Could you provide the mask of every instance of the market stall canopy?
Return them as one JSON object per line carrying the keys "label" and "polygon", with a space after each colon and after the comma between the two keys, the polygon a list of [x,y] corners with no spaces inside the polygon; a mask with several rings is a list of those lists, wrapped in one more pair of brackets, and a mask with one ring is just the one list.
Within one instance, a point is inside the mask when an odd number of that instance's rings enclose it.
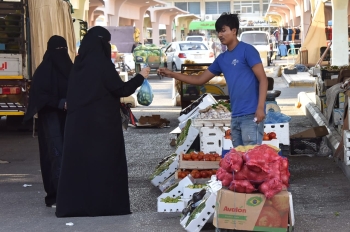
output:
{"label": "market stall canopy", "polygon": [[32,54],[32,70],[35,71],[37,67],[41,62],[44,55],[47,49],[47,43],[51,36],[56,35],[62,36],[66,39],[68,47],[68,51],[71,59],[74,60],[76,53],[76,42],[74,33],[73,22],[70,11],[70,7],[68,3],[64,1],[56,0],[47,0],[43,1],[29,0],[28,3],[29,11],[30,15],[31,25],[30,29],[31,37],[36,39],[31,40]]}

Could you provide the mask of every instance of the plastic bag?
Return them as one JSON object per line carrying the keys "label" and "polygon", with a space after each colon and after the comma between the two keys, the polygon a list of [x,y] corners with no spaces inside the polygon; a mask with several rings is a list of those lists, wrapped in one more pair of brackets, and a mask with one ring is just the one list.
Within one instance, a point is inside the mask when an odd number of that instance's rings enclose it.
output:
{"label": "plastic bag", "polygon": [[145,79],[137,95],[137,100],[139,104],[145,106],[149,106],[152,102],[154,97],[152,88],[147,79]]}
{"label": "plastic bag", "polygon": [[280,112],[271,112],[269,111],[266,116],[265,123],[266,124],[282,123],[286,123],[290,121],[291,119],[291,117],[284,114]]}

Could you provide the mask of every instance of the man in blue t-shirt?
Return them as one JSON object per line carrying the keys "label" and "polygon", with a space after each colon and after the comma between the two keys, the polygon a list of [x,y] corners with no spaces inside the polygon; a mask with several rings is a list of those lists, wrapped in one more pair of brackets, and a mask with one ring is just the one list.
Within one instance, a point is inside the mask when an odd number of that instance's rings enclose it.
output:
{"label": "man in blue t-shirt", "polygon": [[216,30],[221,43],[227,46],[227,50],[216,58],[212,65],[200,75],[186,75],[179,73],[172,72],[164,67],[158,70],[159,74],[173,78],[191,84],[198,85],[202,85],[206,83],[214,77],[223,73],[228,87],[231,107],[232,111],[231,128],[231,136],[234,147],[241,145],[248,145],[261,144],[263,135],[265,112],[265,105],[268,83],[259,53],[253,46],[237,40],[237,33],[239,29],[239,20],[237,14],[229,14],[223,13],[218,19],[215,24]]}

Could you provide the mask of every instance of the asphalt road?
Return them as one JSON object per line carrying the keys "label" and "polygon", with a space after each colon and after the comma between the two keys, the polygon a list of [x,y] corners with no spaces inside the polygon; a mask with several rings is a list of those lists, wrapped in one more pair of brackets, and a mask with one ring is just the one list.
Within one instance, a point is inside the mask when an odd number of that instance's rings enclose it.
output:
{"label": "asphalt road", "polygon": [[[137,118],[148,115],[159,114],[170,121],[170,128],[131,128],[125,132],[126,150],[128,161],[131,204],[133,214],[128,216],[84,218],[55,218],[54,209],[45,207],[44,200],[45,194],[43,188],[40,171],[37,139],[32,137],[32,133],[28,131],[18,131],[5,128],[4,120],[0,120],[0,160],[9,161],[9,164],[0,164],[0,232],[32,232],[45,231],[59,232],[70,231],[92,232],[96,231],[141,232],[179,232],[184,231],[179,223],[179,213],[157,213],[157,197],[161,194],[160,190],[152,185],[148,178],[160,160],[173,152],[175,148],[170,146],[170,141],[173,136],[169,134],[178,125],[177,118],[181,108],[172,106],[171,80],[166,78],[160,80],[155,76],[150,78],[155,97],[154,102],[150,107],[134,107],[133,111]],[[349,220],[350,208],[349,196],[350,188],[349,182],[335,163],[329,157],[311,156],[290,156],[291,185],[290,190],[293,195],[296,222],[295,231],[315,232],[332,231],[346,232],[350,230]],[[312,88],[288,88],[280,78],[275,78],[275,88],[283,92],[277,100],[283,112],[291,116],[290,129],[290,134],[296,133],[312,126],[302,112],[294,107],[296,100],[297,93],[301,91],[312,91]],[[202,231],[214,231],[214,227],[209,224]],[[66,226],[67,222],[73,222],[74,226]],[[23,187],[24,184],[30,184],[30,187]],[[103,148],[101,148],[101,156],[103,156]]]}

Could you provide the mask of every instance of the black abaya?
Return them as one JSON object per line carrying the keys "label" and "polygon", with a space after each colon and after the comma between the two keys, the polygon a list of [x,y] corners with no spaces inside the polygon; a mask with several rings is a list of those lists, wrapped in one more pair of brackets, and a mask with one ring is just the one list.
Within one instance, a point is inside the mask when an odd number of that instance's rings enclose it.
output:
{"label": "black abaya", "polygon": [[72,65],[67,50],[67,44],[65,39],[59,36],[52,36],[48,42],[48,48],[45,54],[42,62],[38,67],[33,76],[33,83],[31,84],[28,108],[24,120],[27,121],[33,118],[36,113],[38,114],[38,135],[40,159],[40,165],[44,188],[47,194],[45,198],[45,202],[47,206],[51,206],[56,203],[56,196],[63,149],[63,141],[66,113],[63,109],[67,92],[68,84],[68,78]]}
{"label": "black abaya", "polygon": [[56,217],[102,216],[131,214],[130,207],[128,183],[128,174],[120,112],[120,97],[130,96],[143,83],[144,77],[139,74],[129,81],[124,83],[119,76],[110,60],[111,53],[109,44],[110,36],[108,31],[100,27],[94,27],[88,31],[83,40],[70,77],[67,99],[68,111],[65,132],[65,138],[61,173],[58,187]]}

